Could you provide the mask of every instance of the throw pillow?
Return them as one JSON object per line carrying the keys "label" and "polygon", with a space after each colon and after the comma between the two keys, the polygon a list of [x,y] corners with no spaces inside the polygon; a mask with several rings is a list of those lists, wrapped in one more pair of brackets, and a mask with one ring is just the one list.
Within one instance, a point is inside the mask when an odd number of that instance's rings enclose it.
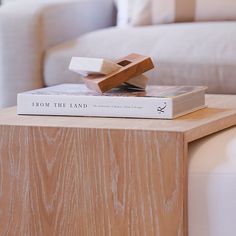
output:
{"label": "throw pillow", "polygon": [[180,22],[203,21],[217,21],[232,20],[236,20],[236,0],[115,0],[117,5],[118,13],[118,26],[125,26],[130,25],[132,26],[145,25],[167,23]]}
{"label": "throw pillow", "polygon": [[117,25],[120,26],[133,26],[148,25],[152,24],[152,20],[151,3],[152,0],[115,0],[116,5],[118,10],[117,19]]}
{"label": "throw pillow", "polygon": [[232,20],[236,20],[236,0],[152,0],[152,24],[165,23],[179,22],[200,21],[217,21]]}

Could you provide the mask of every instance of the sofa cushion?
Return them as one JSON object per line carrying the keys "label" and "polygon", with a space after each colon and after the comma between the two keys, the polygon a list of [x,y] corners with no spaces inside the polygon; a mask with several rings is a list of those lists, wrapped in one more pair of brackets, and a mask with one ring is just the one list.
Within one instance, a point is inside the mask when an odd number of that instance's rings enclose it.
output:
{"label": "sofa cushion", "polygon": [[102,57],[112,59],[116,59],[133,52],[151,56],[155,64],[155,69],[147,73],[150,78],[150,84],[169,85],[205,85],[209,87],[208,93],[219,93],[232,94],[236,93],[236,22],[219,22],[217,23],[196,23],[174,24],[131,28],[129,29],[112,28],[98,31],[87,34],[77,39],[57,46],[49,50],[45,57],[44,77],[46,86],[67,82],[79,82],[81,81],[78,75],[68,70],[68,66],[72,56]]}
{"label": "sofa cushion", "polygon": [[235,218],[236,220],[236,137],[236,127],[234,127],[218,133],[194,142],[189,146],[189,183],[188,187],[189,201],[189,236],[220,236],[224,235],[231,236],[235,235],[236,229]]}

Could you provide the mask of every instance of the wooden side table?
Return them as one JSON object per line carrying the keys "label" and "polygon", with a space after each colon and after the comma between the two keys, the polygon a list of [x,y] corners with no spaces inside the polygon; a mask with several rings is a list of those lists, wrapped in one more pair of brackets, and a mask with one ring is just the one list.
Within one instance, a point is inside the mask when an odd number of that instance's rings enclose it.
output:
{"label": "wooden side table", "polygon": [[96,236],[111,235],[149,235],[168,236],[187,235],[187,178],[188,162],[187,158],[189,142],[227,128],[236,124],[236,96],[216,95],[208,95],[207,100],[208,108],[193,113],[174,120],[129,119],[72,117],[62,117],[16,116],[16,108],[8,108],[0,111],[0,235],[64,235]]}

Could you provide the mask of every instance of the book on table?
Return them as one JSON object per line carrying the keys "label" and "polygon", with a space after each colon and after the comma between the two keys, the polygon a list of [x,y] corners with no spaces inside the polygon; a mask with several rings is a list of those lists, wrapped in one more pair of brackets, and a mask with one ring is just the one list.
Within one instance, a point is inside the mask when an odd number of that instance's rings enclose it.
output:
{"label": "book on table", "polygon": [[150,118],[167,119],[172,119],[197,110],[205,107],[205,95],[206,87],[202,86],[148,86],[145,91],[143,90],[135,90],[126,86],[122,86],[111,90],[103,94],[98,93],[90,90],[83,84],[63,84],[34,90],[26,92],[19,93],[17,97],[17,113],[20,115],[43,115],[66,116],[87,116],[110,117]]}

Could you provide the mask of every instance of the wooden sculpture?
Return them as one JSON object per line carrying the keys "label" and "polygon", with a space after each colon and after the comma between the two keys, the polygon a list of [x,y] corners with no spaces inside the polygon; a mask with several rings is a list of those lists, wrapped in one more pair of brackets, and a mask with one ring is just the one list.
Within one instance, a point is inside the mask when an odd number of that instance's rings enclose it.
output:
{"label": "wooden sculpture", "polygon": [[150,57],[145,56],[137,54],[131,54],[115,62],[103,59],[89,58],[73,57],[70,64],[69,69],[73,71],[81,74],[86,75],[83,80],[87,87],[91,89],[100,93],[103,93],[111,89],[119,86],[125,83],[126,84],[136,87],[140,89],[145,89],[148,81],[148,79],[143,73],[154,68],[153,62]]}

